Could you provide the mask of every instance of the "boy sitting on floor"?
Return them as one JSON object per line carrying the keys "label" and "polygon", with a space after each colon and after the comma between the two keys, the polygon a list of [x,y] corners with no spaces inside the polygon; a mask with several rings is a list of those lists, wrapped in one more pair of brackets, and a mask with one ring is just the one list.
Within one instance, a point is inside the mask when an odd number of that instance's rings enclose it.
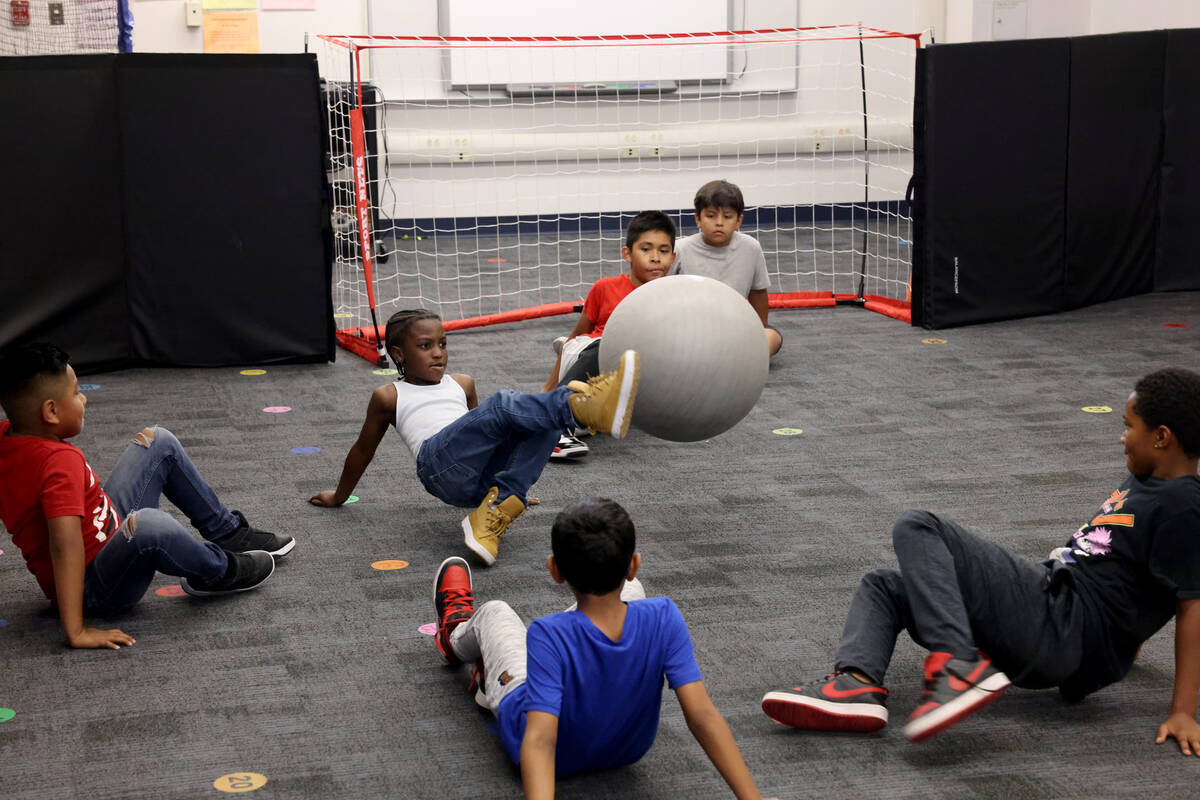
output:
{"label": "boy sitting on floor", "polygon": [[744,200],[740,189],[728,181],[716,180],[703,184],[694,197],[695,218],[700,231],[679,240],[676,246],[676,258],[669,274],[687,274],[700,275],[721,281],[745,296],[762,321],[770,355],[774,356],[781,349],[782,339],[780,332],[767,324],[769,304],[768,289],[770,284],[762,248],[754,238],[739,231],[744,215]]}
{"label": "boy sitting on floor", "polygon": [[[256,588],[274,572],[274,559],[294,549],[294,539],[254,529],[239,512],[227,510],[204,481],[173,434],[162,427],[146,428],[137,434],[102,487],[80,449],[66,442],[83,430],[86,400],[66,353],[51,344],[33,344],[0,352],[0,403],[9,419],[0,421],[0,517],[48,599],[57,606],[64,636],[71,648],[117,648],[135,643],[133,638],[119,629],[104,630],[84,627],[84,615],[109,615],[129,608],[146,592],[156,571],[182,577],[183,590],[197,596],[224,594]],[[198,541],[171,516],[156,507],[161,493],[182,510],[208,541]]]}
{"label": "boy sitting on floor", "polygon": [[513,761],[520,765],[527,798],[552,798],[556,775],[628,765],[643,757],[656,739],[664,678],[677,695],[689,729],[738,798],[760,797],[727,724],[708,696],[695,660],[688,629],[676,605],[667,597],[647,599],[635,577],[642,559],[635,551],[635,529],[626,511],[610,499],[592,498],[574,503],[559,514],[552,527],[552,552],[546,563],[555,582],[568,584],[576,597],[577,608],[533,621],[528,633],[517,614],[503,601],[489,601],[475,610],[469,566],[456,556],[442,562],[434,582],[434,602],[439,625],[434,642],[448,663],[475,662],[476,702],[496,714],[504,745]]}
{"label": "boy sitting on floor", "polygon": [[[555,348],[560,353],[541,391],[549,391],[558,386],[564,386],[573,381],[586,381],[600,373],[598,359],[601,336],[610,316],[621,301],[640,285],[666,275],[674,260],[676,229],[671,219],[660,211],[644,211],[634,216],[627,229],[621,257],[631,266],[628,274],[601,278],[589,289],[582,311],[570,335],[555,340]],[[590,448],[576,436],[566,432],[550,457],[555,461],[585,456]]]}

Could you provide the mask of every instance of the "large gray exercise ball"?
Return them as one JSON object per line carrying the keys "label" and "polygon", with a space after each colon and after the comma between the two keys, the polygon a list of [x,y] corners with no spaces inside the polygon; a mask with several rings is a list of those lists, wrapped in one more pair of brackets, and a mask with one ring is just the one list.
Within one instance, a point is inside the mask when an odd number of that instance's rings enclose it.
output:
{"label": "large gray exercise ball", "polygon": [[768,372],[769,353],[761,320],[744,297],[719,281],[694,275],[674,275],[653,280],[637,288],[617,305],[604,329],[599,350],[599,365],[604,372],[616,368],[620,354],[630,348],[641,356],[641,374],[631,424],[654,436],[671,441],[698,441],[716,436],[734,426],[748,413],[760,397]]}

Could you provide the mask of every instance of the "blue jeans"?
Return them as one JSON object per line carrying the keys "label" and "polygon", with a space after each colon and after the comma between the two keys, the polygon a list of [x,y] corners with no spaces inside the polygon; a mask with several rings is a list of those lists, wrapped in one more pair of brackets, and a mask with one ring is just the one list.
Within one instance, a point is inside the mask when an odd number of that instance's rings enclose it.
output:
{"label": "blue jeans", "polygon": [[540,476],[563,430],[576,423],[567,401],[571,390],[561,387],[546,393],[525,394],[507,390],[499,391],[425,441],[417,457],[417,474],[427,491],[448,504],[463,507],[478,507],[493,485],[499,489],[498,502],[514,495],[527,504],[526,492]]}
{"label": "blue jeans", "polygon": [[170,515],[156,508],[163,495],[181,510],[206,539],[217,539],[234,531],[242,521],[224,506],[201,476],[176,437],[166,428],[157,427],[139,432],[125,450],[107,481],[102,486],[124,521],[86,568],[84,583],[84,609],[90,615],[106,615],[129,608],[145,594],[156,572],[208,581],[222,577],[229,563],[221,547],[212,541],[199,541]]}

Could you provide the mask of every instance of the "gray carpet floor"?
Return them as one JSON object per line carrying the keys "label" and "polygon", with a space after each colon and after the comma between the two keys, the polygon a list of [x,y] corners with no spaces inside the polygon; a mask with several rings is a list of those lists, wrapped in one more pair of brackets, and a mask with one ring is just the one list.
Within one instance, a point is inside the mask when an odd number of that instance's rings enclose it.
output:
{"label": "gray carpet floor", "polygon": [[[1196,366],[1200,343],[1200,292],[1143,296],[1052,316],[929,333],[853,307],[777,312],[771,318],[786,338],[758,406],[737,427],[713,440],[687,444],[663,443],[635,430],[625,441],[598,441],[582,464],[549,465],[534,490],[543,502],[514,524],[495,567],[475,569],[477,598],[508,600],[525,619],[560,610],[571,598],[544,571],[550,521],[565,502],[600,493],[623,503],[636,521],[647,591],[672,596],[688,621],[709,692],[724,713],[763,794],[782,797],[1081,798],[1196,796],[1200,764],[1153,738],[1169,706],[1174,669],[1171,625],[1148,642],[1128,679],[1070,707],[1052,692],[1010,690],[998,703],[924,745],[909,745],[898,729],[919,698],[922,651],[902,636],[889,676],[893,725],[877,735],[799,733],[774,724],[758,708],[762,694],[827,672],[852,591],[864,571],[895,564],[888,535],[893,518],[910,506],[933,509],[1034,560],[1061,543],[1123,479],[1120,410],[1138,376],[1165,365]],[[77,440],[98,474],[106,474],[135,430],[154,422],[174,429],[221,497],[262,526],[292,533],[299,543],[268,584],[253,593],[204,601],[156,594],[174,582],[162,575],[135,610],[111,622],[139,640],[120,652],[69,651],[9,536],[0,546],[0,706],[16,713],[0,724],[0,794],[7,798],[195,798],[221,796],[212,783],[223,775],[255,771],[269,778],[257,798],[513,798],[521,796],[519,777],[465,689],[467,670],[443,667],[422,625],[434,621],[429,589],[434,570],[446,555],[466,555],[457,526],[462,514],[425,494],[399,437],[390,433],[357,490],[359,502],[332,511],[305,504],[313,491],[333,487],[373,387],[387,381],[362,360],[343,354],[329,365],[272,367],[258,377],[230,369],[140,369],[88,376],[87,427]],[[638,765],[560,781],[560,798],[705,798],[728,796],[667,692],[658,742]],[[574,323],[562,317],[451,334],[452,368],[475,376],[482,397],[501,387],[536,390],[553,360],[548,343]],[[380,572],[370,565],[381,559],[404,559],[408,568]],[[1099,404],[1115,409],[1107,415],[1081,411]]]}

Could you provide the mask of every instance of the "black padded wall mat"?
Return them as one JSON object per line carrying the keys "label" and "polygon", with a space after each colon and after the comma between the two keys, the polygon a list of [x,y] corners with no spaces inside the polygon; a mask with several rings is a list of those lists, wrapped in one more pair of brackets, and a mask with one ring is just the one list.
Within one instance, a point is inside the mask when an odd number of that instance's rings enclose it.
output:
{"label": "black padded wall mat", "polygon": [[328,360],[334,357],[330,278],[331,248],[319,87],[315,55],[158,55],[126,54],[0,59],[0,140],[10,157],[0,227],[1,344],[34,339],[53,340],[69,351],[79,370],[147,363],[206,366]]}
{"label": "black padded wall mat", "polygon": [[248,362],[326,359],[329,355],[330,268],[321,235],[329,217],[325,210],[322,131],[316,59],[303,55],[135,55],[118,61],[132,342],[135,356],[150,362],[204,366]]}
{"label": "black padded wall mat", "polygon": [[1062,270],[1067,142],[1069,41],[1063,38],[1025,41],[933,46],[925,58],[924,207],[922,255],[923,280],[913,282],[920,287],[924,326],[941,327],[1050,312],[1063,308]]}
{"label": "black padded wall mat", "polygon": [[937,328],[1053,312],[1152,291],[1200,288],[1200,160],[1194,156],[1200,130],[1200,30],[1171,30],[1060,39],[931,46],[925,54],[914,135],[914,202],[913,301],[914,324]]}
{"label": "black padded wall mat", "polygon": [[112,71],[115,55],[0,58],[0,152],[6,154],[4,188],[0,193],[0,345],[31,340],[53,341],[69,351],[78,370],[121,365],[129,360],[116,103]]}
{"label": "black padded wall mat", "polygon": [[1153,285],[1159,290],[1200,289],[1200,145],[1200,29],[1167,31],[1166,38],[1163,90],[1164,148],[1162,167],[1159,238]]}
{"label": "black padded wall mat", "polygon": [[1065,260],[1066,307],[1071,308],[1152,291],[1156,245],[1162,148],[1162,90],[1165,32],[1151,32],[1082,37],[1071,39],[1069,136],[1067,166]]}

